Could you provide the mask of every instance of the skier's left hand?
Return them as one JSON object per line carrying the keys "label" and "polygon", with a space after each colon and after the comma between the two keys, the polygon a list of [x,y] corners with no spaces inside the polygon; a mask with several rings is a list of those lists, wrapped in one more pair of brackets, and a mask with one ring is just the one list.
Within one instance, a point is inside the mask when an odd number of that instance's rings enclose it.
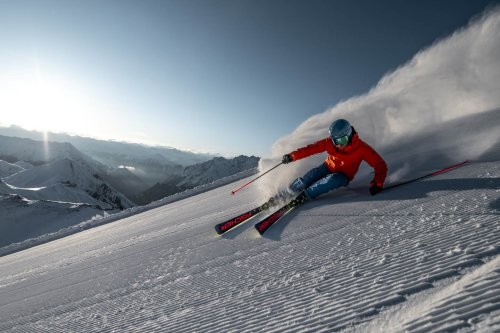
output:
{"label": "skier's left hand", "polygon": [[282,163],[287,164],[293,161],[293,157],[289,154],[285,154],[282,159]]}
{"label": "skier's left hand", "polygon": [[382,186],[379,186],[379,185],[372,182],[370,185],[369,191],[371,195],[375,195],[379,193],[383,190]]}

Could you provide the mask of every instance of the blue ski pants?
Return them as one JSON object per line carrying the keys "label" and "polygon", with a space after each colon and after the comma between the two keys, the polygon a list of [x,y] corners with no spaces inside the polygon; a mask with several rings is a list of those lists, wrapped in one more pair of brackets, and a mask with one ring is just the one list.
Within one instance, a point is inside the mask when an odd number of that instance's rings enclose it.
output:
{"label": "blue ski pants", "polygon": [[313,199],[332,190],[348,185],[349,181],[348,177],[344,174],[340,172],[333,173],[327,166],[326,164],[322,163],[321,165],[308,171],[305,175],[294,180],[289,187],[289,190],[296,193],[303,191],[309,198]]}

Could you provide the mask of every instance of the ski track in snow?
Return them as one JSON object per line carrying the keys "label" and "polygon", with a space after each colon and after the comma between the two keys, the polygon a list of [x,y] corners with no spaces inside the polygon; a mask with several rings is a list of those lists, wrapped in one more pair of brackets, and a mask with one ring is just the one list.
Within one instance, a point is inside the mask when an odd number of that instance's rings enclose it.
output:
{"label": "ski track in snow", "polygon": [[339,191],[294,210],[261,238],[252,227],[259,217],[218,238],[213,225],[262,202],[251,188],[231,197],[232,184],[61,239],[0,258],[0,332],[351,332],[489,332],[500,331],[500,260],[497,256],[500,252],[500,164],[494,163],[472,163],[454,171],[370,197],[365,187]]}

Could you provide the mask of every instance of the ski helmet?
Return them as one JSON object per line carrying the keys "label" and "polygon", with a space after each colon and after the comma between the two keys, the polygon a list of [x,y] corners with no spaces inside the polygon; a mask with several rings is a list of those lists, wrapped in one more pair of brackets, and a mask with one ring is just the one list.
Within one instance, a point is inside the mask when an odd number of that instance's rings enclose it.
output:
{"label": "ski helmet", "polygon": [[351,124],[347,120],[343,119],[339,119],[334,121],[331,125],[329,129],[330,136],[335,146],[340,146],[345,147],[349,143],[351,139],[353,134],[353,130]]}

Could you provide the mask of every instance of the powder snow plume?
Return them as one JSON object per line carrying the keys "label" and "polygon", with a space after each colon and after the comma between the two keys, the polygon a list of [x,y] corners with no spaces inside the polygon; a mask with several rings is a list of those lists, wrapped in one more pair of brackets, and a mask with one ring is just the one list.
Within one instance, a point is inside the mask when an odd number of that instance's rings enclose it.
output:
{"label": "powder snow plume", "polygon": [[[367,93],[342,102],[322,113],[310,117],[290,134],[273,143],[271,158],[261,160],[260,170],[265,171],[280,161],[282,155],[327,136],[329,126],[334,119],[343,118],[349,120],[358,132],[361,138],[381,153],[389,167],[388,183],[408,176],[420,174],[428,169],[443,167],[450,163],[471,160],[486,159],[491,152],[498,154],[500,138],[500,7],[497,6],[446,38],[419,52],[407,63],[385,76]],[[325,155],[321,154],[279,168],[272,176],[262,180],[259,184],[263,192],[267,195],[287,186],[291,180],[324,161]],[[370,180],[370,170],[364,162],[356,179],[365,187]]]}

